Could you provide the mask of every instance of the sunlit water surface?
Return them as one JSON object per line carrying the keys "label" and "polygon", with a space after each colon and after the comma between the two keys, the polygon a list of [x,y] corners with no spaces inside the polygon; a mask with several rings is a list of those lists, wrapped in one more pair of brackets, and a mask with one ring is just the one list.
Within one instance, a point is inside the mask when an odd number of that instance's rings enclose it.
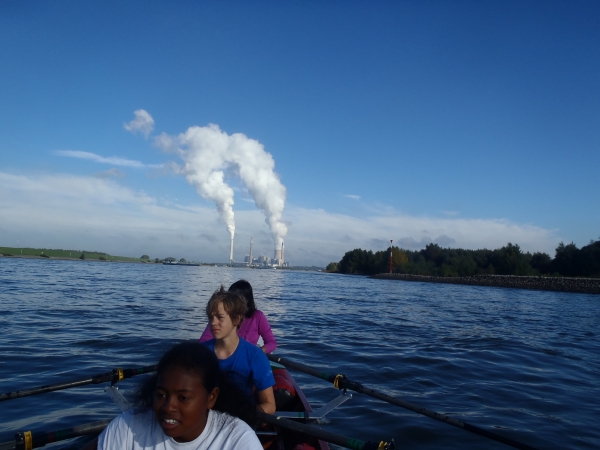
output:
{"label": "sunlit water surface", "polygon": [[[152,364],[175,342],[199,337],[207,322],[203,311],[210,294],[221,284],[227,286],[242,277],[252,282],[258,306],[267,315],[279,343],[276,354],[336,373],[342,373],[364,385],[542,449],[547,448],[600,449],[600,296],[382,280],[309,272],[69,261],[0,259],[0,393],[80,378],[109,371],[114,367],[135,367]],[[330,414],[322,427],[357,439],[378,441],[393,438],[401,448],[428,449],[509,448],[485,438],[357,393],[354,398]],[[54,430],[115,416],[118,412],[100,384],[0,402],[0,442],[10,441],[17,429]],[[319,406],[338,395],[329,383],[292,371],[312,405]],[[140,379],[120,383],[126,397]]]}

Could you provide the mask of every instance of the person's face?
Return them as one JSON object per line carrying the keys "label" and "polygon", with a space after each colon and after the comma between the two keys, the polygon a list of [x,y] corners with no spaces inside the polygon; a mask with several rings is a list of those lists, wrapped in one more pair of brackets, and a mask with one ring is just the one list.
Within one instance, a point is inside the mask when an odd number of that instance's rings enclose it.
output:
{"label": "person's face", "polygon": [[157,420],[166,435],[178,442],[188,442],[197,438],[205,428],[208,416],[208,410],[214,406],[219,390],[215,387],[209,394],[204,387],[198,375],[177,367],[166,369],[158,378],[153,403],[153,409]]}
{"label": "person's face", "polygon": [[236,325],[233,321],[229,315],[225,310],[222,303],[218,303],[218,308],[216,314],[209,316],[209,320],[211,331],[215,339],[222,339],[236,333]]}

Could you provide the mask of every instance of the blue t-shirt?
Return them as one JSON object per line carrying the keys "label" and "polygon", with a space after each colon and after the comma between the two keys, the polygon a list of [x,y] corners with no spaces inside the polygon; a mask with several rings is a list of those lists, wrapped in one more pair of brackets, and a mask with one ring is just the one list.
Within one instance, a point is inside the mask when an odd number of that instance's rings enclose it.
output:
{"label": "blue t-shirt", "polygon": [[[254,385],[257,391],[261,391],[275,385],[275,381],[273,375],[268,359],[261,349],[240,338],[238,346],[231,356],[223,360],[219,359],[221,369],[228,374],[229,378],[245,392],[250,396]],[[202,343],[214,352],[215,338]]]}

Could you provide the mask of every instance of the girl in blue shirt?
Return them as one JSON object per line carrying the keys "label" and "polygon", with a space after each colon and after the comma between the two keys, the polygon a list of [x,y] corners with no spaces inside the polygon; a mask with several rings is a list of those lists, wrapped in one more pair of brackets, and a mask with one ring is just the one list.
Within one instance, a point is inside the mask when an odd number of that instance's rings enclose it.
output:
{"label": "girl in blue shirt", "polygon": [[247,306],[245,298],[238,293],[225,291],[222,285],[212,296],[206,307],[206,313],[214,339],[202,343],[215,352],[222,370],[228,374],[229,378],[248,394],[254,393],[258,410],[271,414],[275,414],[275,401],[272,387],[275,383],[268,359],[262,350],[239,337],[237,331],[244,318]]}

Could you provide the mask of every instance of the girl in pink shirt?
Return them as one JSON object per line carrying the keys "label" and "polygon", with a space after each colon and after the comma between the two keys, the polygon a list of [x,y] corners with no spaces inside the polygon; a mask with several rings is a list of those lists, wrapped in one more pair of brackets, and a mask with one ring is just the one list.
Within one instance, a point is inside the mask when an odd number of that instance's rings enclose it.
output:
{"label": "girl in pink shirt", "polygon": [[[235,292],[244,296],[247,302],[247,310],[244,319],[237,332],[238,336],[244,339],[254,345],[256,345],[260,337],[262,337],[264,344],[261,348],[265,353],[272,353],[276,348],[277,344],[274,336],[266,317],[263,312],[257,309],[254,300],[252,288],[249,282],[245,280],[239,280],[231,285],[228,291]],[[208,324],[199,341],[201,343],[209,340],[213,337]]]}

